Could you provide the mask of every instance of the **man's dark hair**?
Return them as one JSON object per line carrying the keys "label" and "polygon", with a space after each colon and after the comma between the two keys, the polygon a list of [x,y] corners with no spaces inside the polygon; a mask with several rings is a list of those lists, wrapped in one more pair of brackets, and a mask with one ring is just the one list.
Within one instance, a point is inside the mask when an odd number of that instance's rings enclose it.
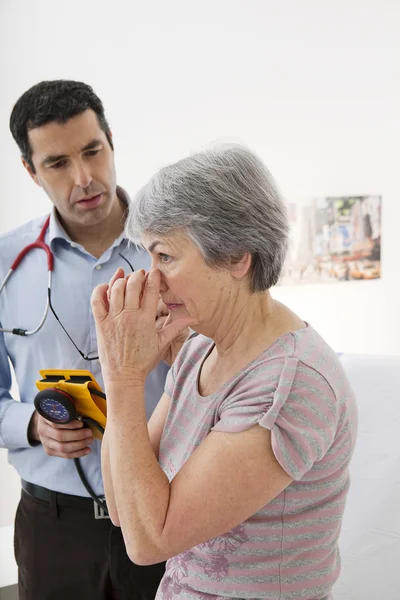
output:
{"label": "man's dark hair", "polygon": [[29,130],[36,128],[51,122],[65,123],[71,118],[80,114],[89,109],[96,113],[100,127],[104,132],[112,149],[113,145],[109,126],[105,117],[103,104],[90,86],[81,82],[65,80],[42,81],[32,87],[21,96],[13,108],[10,119],[10,129],[14,139],[19,147],[22,155],[34,173],[35,169],[32,160],[32,149],[29,143],[28,134]]}

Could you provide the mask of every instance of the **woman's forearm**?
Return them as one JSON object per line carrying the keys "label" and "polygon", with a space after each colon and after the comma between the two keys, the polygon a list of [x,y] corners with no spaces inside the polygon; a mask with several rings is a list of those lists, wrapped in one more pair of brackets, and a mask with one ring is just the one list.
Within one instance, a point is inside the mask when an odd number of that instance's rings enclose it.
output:
{"label": "woman's forearm", "polygon": [[150,564],[163,560],[165,553],[165,541],[162,536],[170,498],[170,487],[168,479],[159,465],[149,439],[144,398],[144,384],[122,385],[113,383],[107,387],[108,408],[107,421],[107,440],[109,455],[109,471],[112,476],[107,479],[112,481],[112,486],[118,518],[123,533],[128,554],[133,562],[140,564]]}
{"label": "woman's forearm", "polygon": [[102,475],[105,494],[108,511],[112,522],[116,526],[120,526],[114,493],[111,469],[110,460],[107,430],[103,436],[101,451],[101,459]]}

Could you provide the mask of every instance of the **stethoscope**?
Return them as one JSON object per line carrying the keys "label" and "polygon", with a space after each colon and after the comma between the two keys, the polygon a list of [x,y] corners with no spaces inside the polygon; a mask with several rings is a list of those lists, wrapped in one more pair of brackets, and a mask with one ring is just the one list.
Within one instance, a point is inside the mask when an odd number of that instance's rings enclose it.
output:
{"label": "stethoscope", "polygon": [[21,250],[11,265],[9,270],[0,287],[0,294],[1,294],[6,284],[12,275],[16,270],[22,261],[29,252],[35,249],[41,249],[45,251],[47,256],[48,280],[48,291],[45,309],[41,320],[38,326],[32,330],[28,330],[20,328],[7,329],[5,328],[0,328],[0,332],[7,333],[11,333],[15,335],[26,336],[32,335],[38,332],[43,326],[46,320],[50,307],[50,303],[52,283],[52,274],[54,266],[54,256],[49,246],[44,240],[50,221],[50,216],[48,216],[43,226],[37,239],[33,242]]}
{"label": "stethoscope", "polygon": [[[51,301],[52,279],[52,275],[54,267],[54,256],[48,244],[44,241],[50,222],[50,214],[45,221],[38,237],[36,240],[21,250],[11,265],[8,272],[0,286],[0,295],[12,274],[16,271],[22,260],[26,257],[28,253],[35,249],[40,249],[45,251],[47,256],[48,282],[48,287],[47,298],[44,312],[39,324],[35,329],[29,330],[21,328],[17,328],[9,329],[0,327],[0,333],[9,333],[21,336],[29,336],[38,332],[43,327],[48,315],[50,309],[68,337],[80,354],[86,360],[97,360],[98,356],[90,358],[81,352],[61,322],[54,309]],[[119,256],[128,264],[132,271],[135,271],[129,260],[119,253]]]}

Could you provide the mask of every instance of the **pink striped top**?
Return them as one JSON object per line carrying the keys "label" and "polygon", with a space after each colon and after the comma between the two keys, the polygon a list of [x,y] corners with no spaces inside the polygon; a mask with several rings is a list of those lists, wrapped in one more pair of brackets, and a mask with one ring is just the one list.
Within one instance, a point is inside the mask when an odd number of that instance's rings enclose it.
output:
{"label": "pink striped top", "polygon": [[200,335],[193,337],[185,344],[167,378],[166,389],[172,400],[160,445],[160,463],[170,481],[210,431],[237,432],[249,429],[257,423],[271,431],[273,452],[281,465],[294,481],[276,498],[243,523],[224,534],[201,544],[167,562],[166,573],[158,591],[157,600],[220,600],[230,598],[280,600],[323,600],[328,598],[340,571],[338,540],[349,482],[348,465],[354,448],[357,426],[357,412],[354,395],[337,356],[312,327],[283,335],[269,348],[210,396],[202,397],[198,390],[198,378],[202,363],[213,348],[213,341]]}

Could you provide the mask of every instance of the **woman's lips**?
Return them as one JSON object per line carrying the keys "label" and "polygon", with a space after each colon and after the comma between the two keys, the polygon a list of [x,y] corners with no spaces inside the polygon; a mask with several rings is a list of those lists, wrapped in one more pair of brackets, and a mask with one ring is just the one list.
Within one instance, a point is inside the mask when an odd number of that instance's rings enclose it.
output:
{"label": "woman's lips", "polygon": [[174,310],[172,309],[178,308],[182,306],[182,304],[177,304],[173,303],[175,304],[166,304],[166,305],[169,310]]}

